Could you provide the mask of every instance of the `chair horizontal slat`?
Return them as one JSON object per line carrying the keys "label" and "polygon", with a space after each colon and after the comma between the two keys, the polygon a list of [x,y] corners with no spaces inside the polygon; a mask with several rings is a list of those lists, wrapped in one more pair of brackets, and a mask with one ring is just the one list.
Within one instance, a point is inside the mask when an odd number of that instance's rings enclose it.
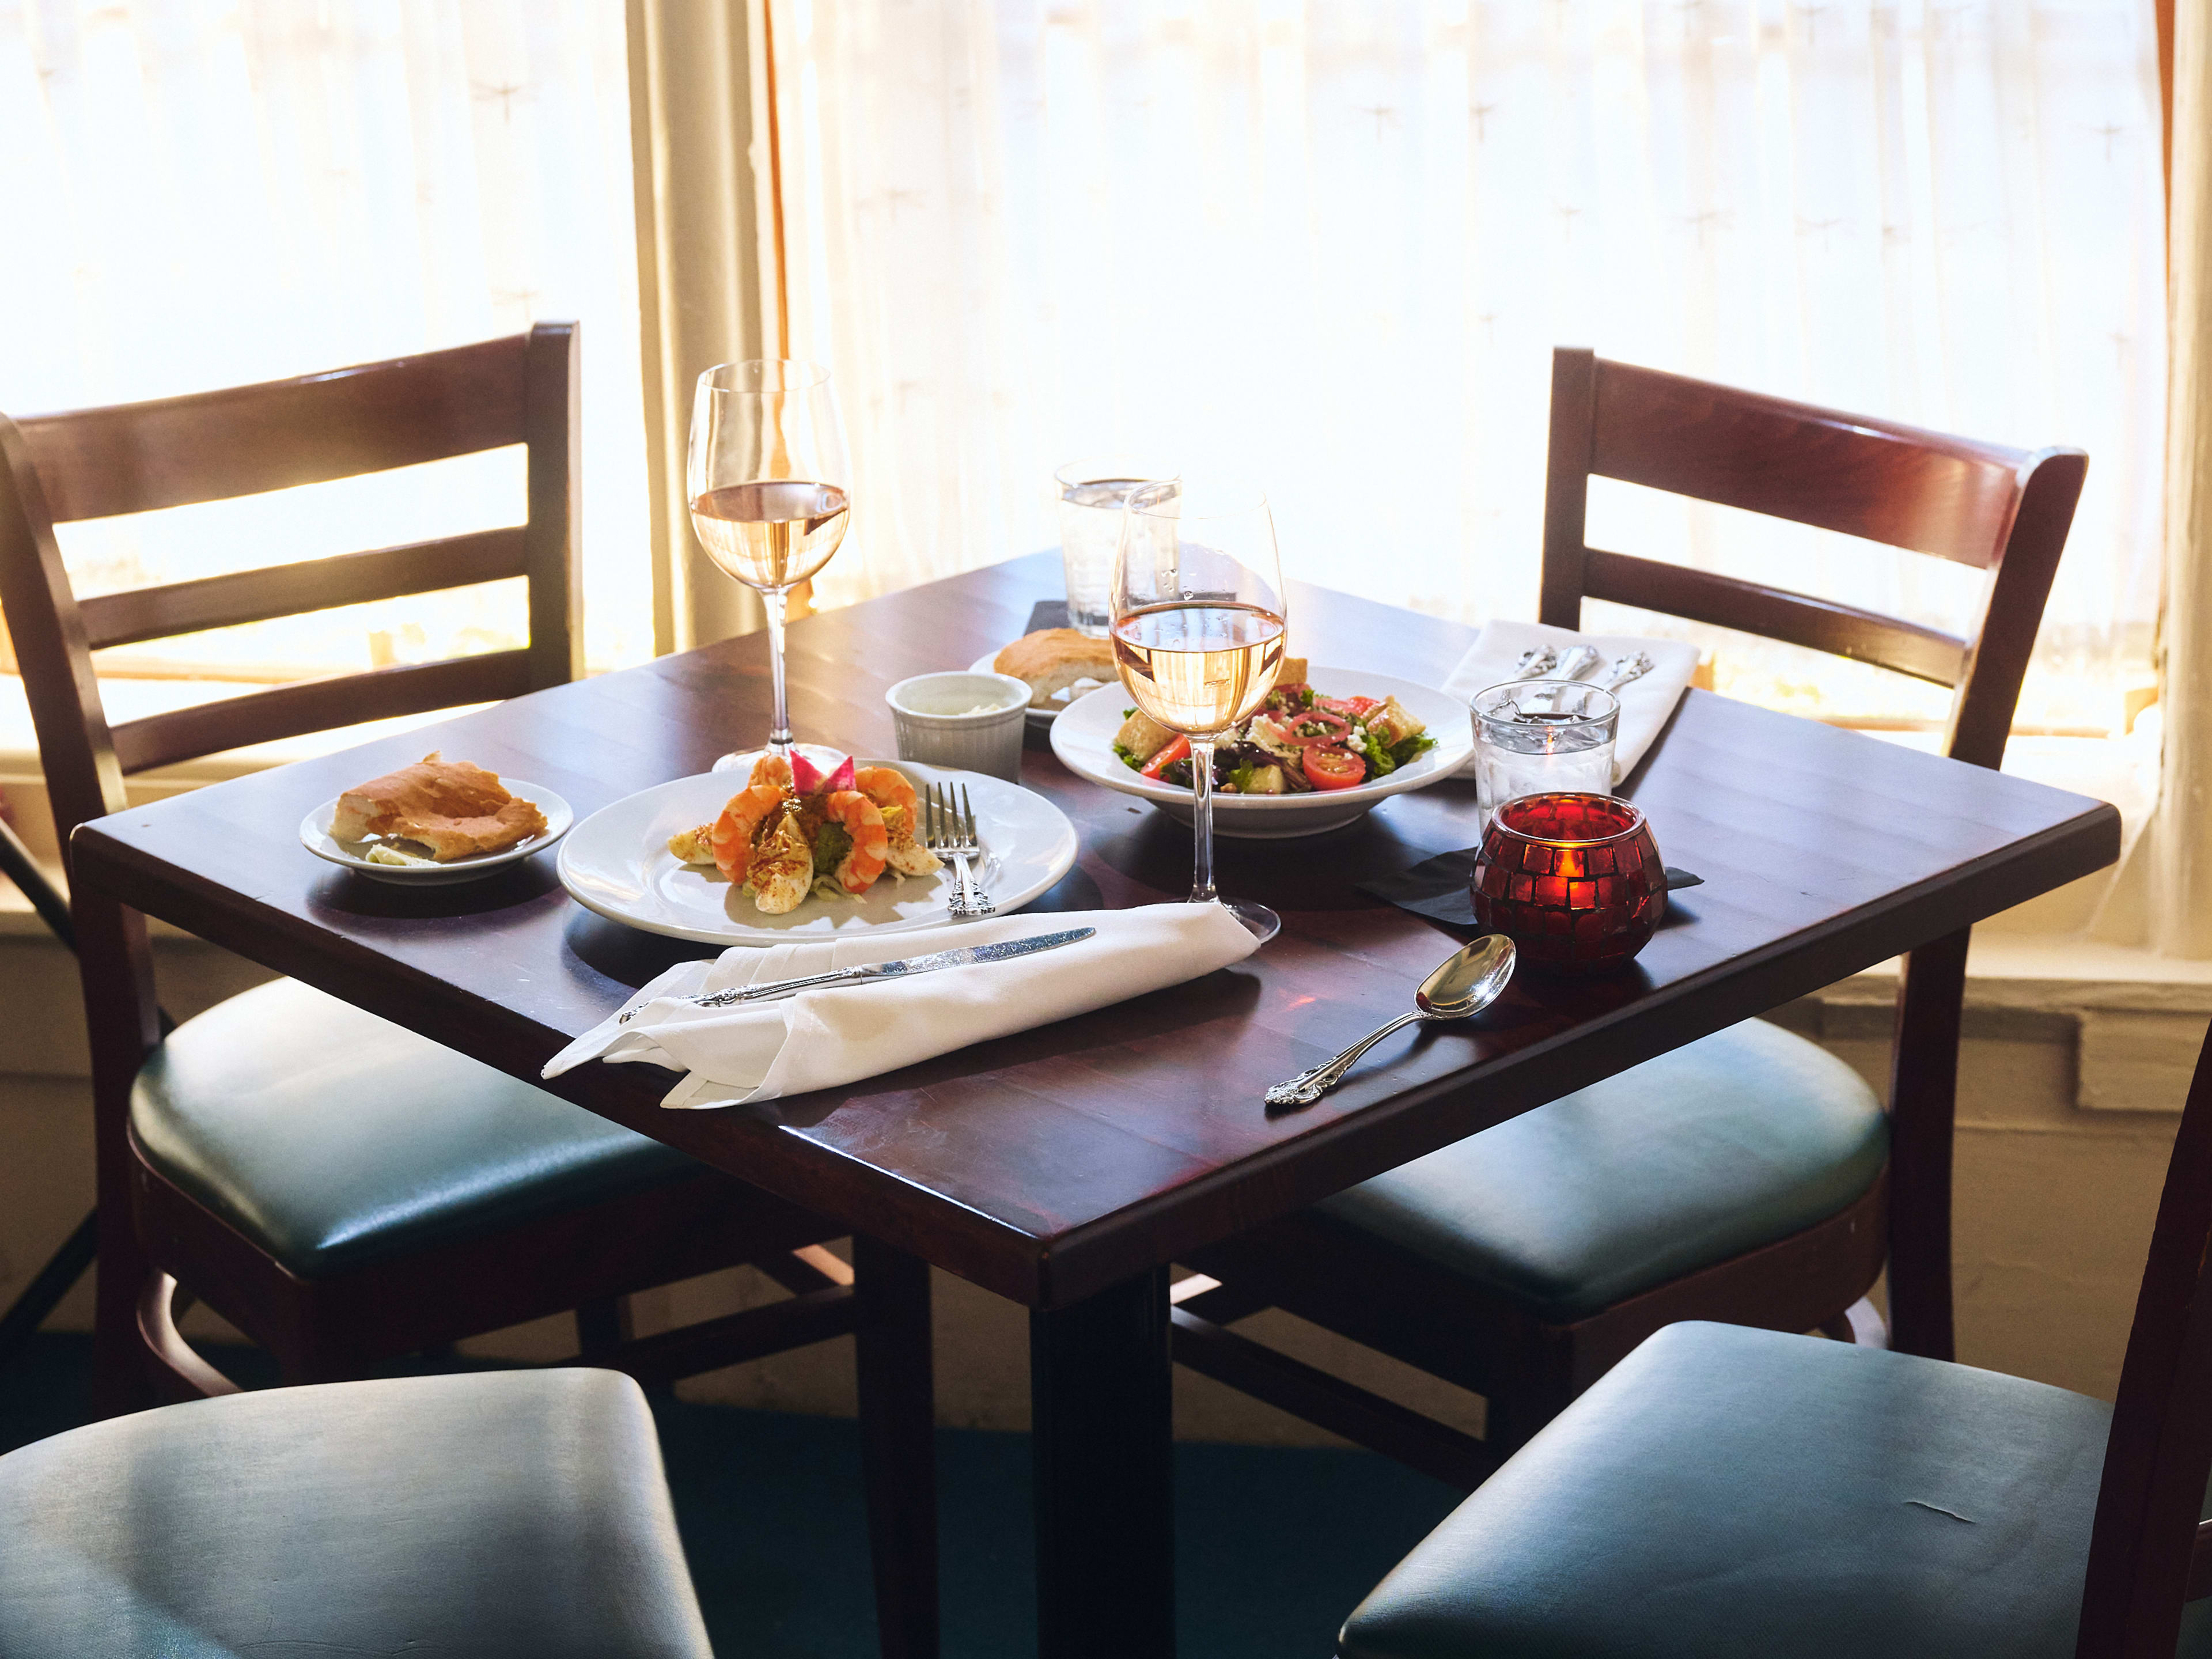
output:
{"label": "chair horizontal slat", "polygon": [[1584,589],[1587,596],[1751,633],[1869,663],[1949,687],[1955,686],[1964,672],[1966,642],[1948,634],[1820,599],[1684,567],[1590,549],[1585,550]]}
{"label": "chair horizontal slat", "polygon": [[525,530],[513,527],[85,599],[79,604],[90,647],[94,650],[328,609],[522,576],[526,574]]}
{"label": "chair horizontal slat", "polygon": [[2018,499],[2019,472],[2030,453],[1600,360],[1591,473],[1986,568],[2005,546]]}
{"label": "chair horizontal slat", "polygon": [[113,728],[112,737],[120,768],[126,775],[226,750],[373,720],[520,696],[529,690],[527,649],[516,649],[384,669],[273,689],[126,722]]}
{"label": "chair horizontal slat", "polygon": [[522,442],[525,439],[522,365],[529,337],[516,336],[330,373],[130,404],[18,418],[55,522],[84,520],[254,494],[432,461]]}

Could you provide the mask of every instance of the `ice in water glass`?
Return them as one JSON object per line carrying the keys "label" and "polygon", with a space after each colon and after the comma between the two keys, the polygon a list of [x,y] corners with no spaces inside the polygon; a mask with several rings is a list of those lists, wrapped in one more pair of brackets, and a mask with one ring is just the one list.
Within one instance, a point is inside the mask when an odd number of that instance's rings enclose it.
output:
{"label": "ice in water glass", "polygon": [[1124,507],[1130,494],[1146,483],[1174,479],[1177,471],[1126,456],[1111,456],[1070,463],[1055,471],[1069,625],[1091,637],[1107,638],[1110,627],[1110,588]]}
{"label": "ice in water glass", "polygon": [[1499,805],[1525,795],[1567,792],[1610,795],[1613,790],[1620,703],[1611,692],[1589,684],[1556,679],[1531,679],[1496,685],[1479,693],[1470,704],[1476,750],[1478,807],[1485,825]]}

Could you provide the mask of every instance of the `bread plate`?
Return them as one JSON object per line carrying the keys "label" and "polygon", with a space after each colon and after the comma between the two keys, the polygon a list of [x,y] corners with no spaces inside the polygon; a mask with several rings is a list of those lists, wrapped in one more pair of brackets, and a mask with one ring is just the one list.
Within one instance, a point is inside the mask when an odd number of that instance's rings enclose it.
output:
{"label": "bread plate", "polygon": [[372,862],[366,854],[381,841],[338,842],[329,834],[338,803],[336,797],[313,808],[301,823],[300,836],[304,847],[317,856],[374,879],[401,885],[446,885],[478,879],[550,847],[564,836],[574,822],[574,811],[563,799],[546,787],[503,776],[498,781],[511,795],[532,802],[547,820],[547,830],[500,851],[468,856],[448,862],[396,866]]}
{"label": "bread plate", "polygon": [[[1059,714],[1076,701],[1100,685],[1101,682],[1079,680],[1073,687],[1054,695],[1045,706],[1030,706],[1026,712],[1026,723],[1030,730],[1049,730]],[[979,658],[969,667],[971,672],[995,672],[994,665],[999,653],[994,651]]]}
{"label": "bread plate", "polygon": [[[685,866],[666,848],[671,835],[714,820],[741,782],[726,773],[708,773],[672,781],[618,800],[583,819],[562,846],[558,867],[562,884],[579,903],[610,920],[652,933],[702,944],[762,945],[907,932],[947,923],[957,881],[950,863],[934,874],[898,881],[888,872],[855,900],[809,898],[787,915],[769,916],[712,866]],[[966,788],[984,853],[975,873],[1001,915],[1016,910],[1050,889],[1073,866],[1078,850],[1077,833],[1067,817],[1042,796],[982,774],[911,763],[860,758],[858,765],[894,767],[920,789],[928,782]]]}
{"label": "bread plate", "polygon": [[[1327,696],[1395,696],[1437,739],[1437,747],[1385,776],[1345,789],[1280,795],[1214,794],[1214,826],[1217,836],[1249,839],[1287,838],[1322,833],[1354,822],[1382,799],[1436,784],[1456,773],[1473,753],[1473,734],[1468,709],[1461,700],[1445,692],[1383,674],[1316,663],[1308,668],[1308,682]],[[1073,702],[1050,727],[1053,752],[1076,775],[1114,790],[1152,801],[1186,824],[1192,819],[1190,789],[1148,779],[1121,762],[1112,747],[1132,701],[1119,684],[1094,691]]]}

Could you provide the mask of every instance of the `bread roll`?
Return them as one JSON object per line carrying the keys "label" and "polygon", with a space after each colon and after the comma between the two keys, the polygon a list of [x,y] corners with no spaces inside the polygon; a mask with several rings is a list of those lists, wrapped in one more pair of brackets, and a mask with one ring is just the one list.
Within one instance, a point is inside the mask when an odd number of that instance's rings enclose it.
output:
{"label": "bread roll", "polygon": [[412,841],[429,848],[438,862],[503,849],[547,830],[547,822],[535,804],[512,796],[493,773],[467,763],[444,763],[434,751],[420,763],[356,787],[340,797],[329,834],[338,842],[358,842],[372,835]]}
{"label": "bread roll", "polygon": [[1073,629],[1054,629],[1030,634],[1004,647],[994,661],[994,670],[1024,680],[1031,687],[1030,708],[1048,707],[1052,698],[1083,678],[1111,684],[1116,677],[1110,641],[1091,637]]}

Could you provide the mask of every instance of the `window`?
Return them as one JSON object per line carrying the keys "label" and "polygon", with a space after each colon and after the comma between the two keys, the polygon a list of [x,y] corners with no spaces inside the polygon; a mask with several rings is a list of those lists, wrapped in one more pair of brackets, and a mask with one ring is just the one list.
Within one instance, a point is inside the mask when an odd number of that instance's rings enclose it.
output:
{"label": "window", "polygon": [[[203,5],[144,0],[96,8],[17,7],[0,14],[0,203],[12,240],[0,276],[0,408],[16,414],[167,395],[283,376],[521,331],[540,317],[583,321],[584,544],[587,656],[600,667],[642,659],[652,648],[623,8],[589,0],[437,0],[402,8],[357,0],[216,0]],[[61,529],[63,548],[82,592],[183,580],[520,520],[523,472],[519,449],[356,481]],[[118,651],[102,667],[128,676],[262,682],[511,646],[527,635],[519,580],[257,625]]]}
{"label": "window", "polygon": [[[1291,574],[1469,622],[1534,611],[1550,349],[1556,344],[2019,446],[2081,445],[2092,465],[2020,720],[2058,744],[2124,732],[2153,685],[2166,330],[2158,88],[2151,0],[1440,0],[1300,4],[1261,0],[931,8],[776,0],[795,350],[830,362],[847,389],[860,484],[848,549],[816,584],[831,603],[1052,544],[1048,477],[1056,462],[1118,446],[1231,459],[1267,479]],[[1701,564],[1960,629],[1971,621],[1972,572],[1619,486],[1594,492],[1594,543]],[[1706,632],[1721,689],[1876,729],[1940,724],[1945,694],[1850,664]]]}

